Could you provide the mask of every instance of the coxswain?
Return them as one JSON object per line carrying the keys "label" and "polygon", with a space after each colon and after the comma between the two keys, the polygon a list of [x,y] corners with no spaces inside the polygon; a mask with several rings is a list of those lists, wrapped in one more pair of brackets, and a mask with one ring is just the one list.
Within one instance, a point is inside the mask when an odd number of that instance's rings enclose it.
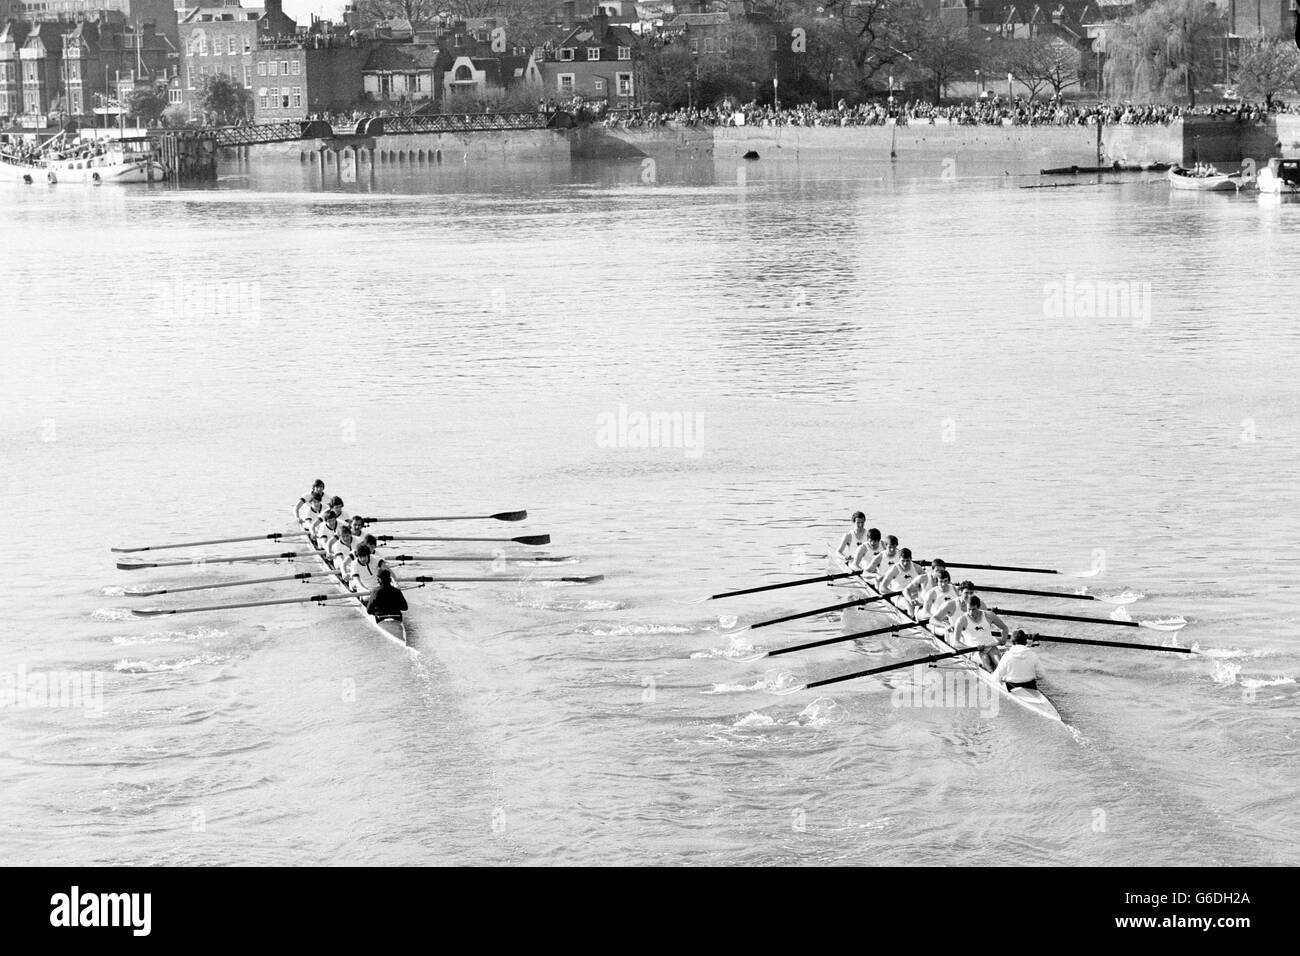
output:
{"label": "coxswain", "polygon": [[377,620],[401,620],[408,607],[406,600],[400,589],[393,585],[391,570],[382,567],[377,574],[377,586],[371,591],[365,609]]}
{"label": "coxswain", "polygon": [[837,549],[837,553],[842,556],[847,556],[855,552],[867,542],[866,517],[863,511],[855,511],[851,517],[852,528],[844,534]]}
{"label": "coxswain", "polygon": [[[948,642],[955,646],[988,645],[994,643],[995,634],[994,629],[1001,634],[999,643],[1004,643],[1011,630],[996,614],[984,608],[980,597],[972,594],[968,600],[965,612],[955,619]],[[996,663],[987,650],[981,650],[979,654],[988,669],[992,670]]]}
{"label": "coxswain", "polygon": [[993,672],[993,679],[1002,682],[1009,692],[1019,688],[1029,690],[1037,690],[1037,680],[1040,675],[1039,659],[1037,653],[1028,646],[1028,637],[1023,630],[1017,629],[1011,637],[1011,646],[1006,649]]}

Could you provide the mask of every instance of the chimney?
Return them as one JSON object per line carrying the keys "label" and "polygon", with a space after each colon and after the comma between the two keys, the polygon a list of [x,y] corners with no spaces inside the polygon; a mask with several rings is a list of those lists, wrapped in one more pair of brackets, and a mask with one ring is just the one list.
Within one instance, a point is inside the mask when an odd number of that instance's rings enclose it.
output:
{"label": "chimney", "polygon": [[575,29],[576,23],[576,0],[565,0],[563,5],[564,11],[564,27],[569,30]]}

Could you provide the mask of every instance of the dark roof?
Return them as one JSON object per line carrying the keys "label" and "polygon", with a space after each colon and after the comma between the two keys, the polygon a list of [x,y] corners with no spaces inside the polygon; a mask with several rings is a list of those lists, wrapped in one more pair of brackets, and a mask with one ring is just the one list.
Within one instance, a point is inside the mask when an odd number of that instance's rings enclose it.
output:
{"label": "dark roof", "polygon": [[439,53],[438,48],[426,45],[404,44],[390,44],[379,45],[367,59],[364,69],[368,71],[400,71],[432,69],[436,67]]}

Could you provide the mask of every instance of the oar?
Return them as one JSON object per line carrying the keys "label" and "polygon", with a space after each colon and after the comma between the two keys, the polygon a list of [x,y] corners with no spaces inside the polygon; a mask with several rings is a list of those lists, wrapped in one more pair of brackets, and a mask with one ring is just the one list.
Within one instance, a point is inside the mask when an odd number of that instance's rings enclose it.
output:
{"label": "oar", "polygon": [[696,601],[682,602],[680,603],[701,603],[707,600],[714,600],[781,589],[818,583],[828,582],[858,575],[857,572],[843,572],[773,584],[747,588],[714,594]]}
{"label": "oar", "polygon": [[1036,612],[998,608],[988,609],[996,614],[1014,617],[1067,621],[1115,626],[1141,627],[1168,632],[1181,630],[1187,623],[1184,619],[1158,620],[1117,620],[1110,618],[1098,618],[1042,612]]}
{"label": "oar", "polygon": [[532,546],[551,544],[551,536],[546,534],[507,538],[409,536],[383,535],[375,536],[380,543],[394,542],[482,542],[517,543]]}
{"label": "oar", "polygon": [[550,578],[537,578],[529,576],[476,576],[458,577],[418,576],[407,580],[419,583],[466,582],[522,582],[535,583],[558,582],[582,584],[591,584],[604,580],[604,574],[597,574],[586,576],[570,576]]}
{"label": "oar", "polygon": [[503,560],[512,563],[552,563],[573,560],[568,556],[537,556],[523,557],[491,555],[405,555],[387,556],[380,554],[381,559],[388,563],[449,562],[490,562],[498,560]]}
{"label": "oar", "polygon": [[904,630],[928,624],[928,619],[881,627],[802,644],[762,652],[749,657],[731,659],[736,663],[748,663],[763,659],[867,637]]}
{"label": "oar", "polygon": [[266,560],[291,559],[301,559],[315,557],[312,553],[290,552],[232,557],[208,557],[182,561],[160,562],[148,562],[118,561],[116,565],[119,570],[136,570],[154,568],[177,567],[192,566],[198,564],[213,564],[250,562]]}
{"label": "oar", "polygon": [[304,598],[279,599],[266,601],[176,608],[172,609],[157,608],[153,609],[130,609],[133,615],[144,617],[258,607],[277,605],[314,603],[321,604],[337,600],[360,600],[360,596],[350,596],[339,594],[319,594]]}
{"label": "oar", "polygon": [[293,575],[241,580],[232,582],[212,583],[181,587],[145,590],[141,589],[129,589],[124,591],[124,595],[134,597],[153,596],[192,591],[249,586],[266,583],[296,580],[305,580],[317,577],[330,577],[320,573],[303,572]]}
{"label": "oar", "polygon": [[[1068,572],[1052,569],[973,563],[954,562],[945,560],[945,565],[950,568],[954,568],[1040,574],[1050,574],[1081,578],[1090,578],[1095,576],[1100,572],[1100,568],[1094,568],[1085,572]],[[917,560],[917,564],[927,566],[933,562],[927,560]]]}
{"label": "oar", "polygon": [[842,603],[813,609],[755,623],[735,631],[727,632],[729,636],[777,624],[819,615],[825,613],[861,606],[896,596],[902,592],[887,592],[887,593]]}
{"label": "oar", "polygon": [[488,515],[462,516],[391,517],[362,517],[363,524],[379,523],[410,522],[464,521],[473,520],[494,520],[514,522],[521,521],[527,518],[527,510],[504,512]]}
{"label": "oar", "polygon": [[297,533],[295,532],[277,532],[259,535],[168,544],[134,547],[112,547],[110,552],[119,553],[131,553],[147,551],[175,549],[198,546],[266,540],[277,540]]}
{"label": "oar", "polygon": [[902,662],[819,680],[777,691],[777,695],[784,696],[814,688],[917,665],[930,663],[979,651],[991,645],[965,647],[916,659],[912,659]]}
{"label": "oar", "polygon": [[976,583],[975,590],[982,592],[988,592],[1049,597],[1072,600],[1099,601],[1103,603],[1120,606],[1131,604],[1138,600],[1138,595],[1121,595],[1114,597],[1099,595],[1080,594],[1047,590],[1040,590],[985,586]]}
{"label": "oar", "polygon": [[1159,645],[1149,645],[1136,643],[1114,642],[1087,639],[1042,635],[1034,634],[1030,637],[1030,641],[1042,641],[1055,643],[1074,644],[1118,648],[1191,654],[1198,653],[1190,648]]}

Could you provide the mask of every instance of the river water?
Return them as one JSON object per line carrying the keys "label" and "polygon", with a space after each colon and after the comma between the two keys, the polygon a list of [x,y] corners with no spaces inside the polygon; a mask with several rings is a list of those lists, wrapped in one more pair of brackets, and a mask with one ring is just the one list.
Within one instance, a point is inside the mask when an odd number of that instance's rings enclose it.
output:
{"label": "river water", "polygon": [[[0,480],[10,529],[0,711],[0,859],[7,863],[1297,864],[1300,417],[1294,257],[1300,206],[1233,196],[1173,194],[1158,176],[1048,190],[998,169],[761,163],[663,162],[394,168],[344,184],[288,160],[232,168],[212,188],[11,187],[0,191],[4,344],[0,357]],[[823,616],[732,637],[729,628],[844,599],[822,585],[692,605],[707,593],[820,573],[824,543],[857,508],[924,557],[1076,570],[1105,565],[1094,579],[984,573],[983,584],[1143,593],[1132,618],[1186,617],[1182,633],[1042,621],[1044,633],[1195,646],[1198,657],[1054,645],[1039,649],[1064,727],[1019,709],[896,705],[911,672],[779,697],[773,689],[920,654],[924,643],[898,636],[740,665],[736,655],[886,623],[876,612]],[[272,533],[316,476],[362,513],[479,514],[526,507],[525,524],[386,525],[386,533],[553,536],[554,573],[607,575],[596,585],[434,585],[410,592],[415,656],[379,638],[350,610],[294,604],[139,620],[125,609],[274,599],[313,593],[297,581],[142,600],[120,590],[292,573],[285,564],[117,571],[109,547]],[[1106,617],[1109,605],[1008,596],[997,605]],[[39,687],[69,674],[88,692],[55,701]],[[236,544],[158,557],[255,553],[269,546]],[[421,572],[482,573],[488,566],[442,564]],[[497,545],[416,545],[483,554]],[[646,442],[641,415],[667,425]]]}

